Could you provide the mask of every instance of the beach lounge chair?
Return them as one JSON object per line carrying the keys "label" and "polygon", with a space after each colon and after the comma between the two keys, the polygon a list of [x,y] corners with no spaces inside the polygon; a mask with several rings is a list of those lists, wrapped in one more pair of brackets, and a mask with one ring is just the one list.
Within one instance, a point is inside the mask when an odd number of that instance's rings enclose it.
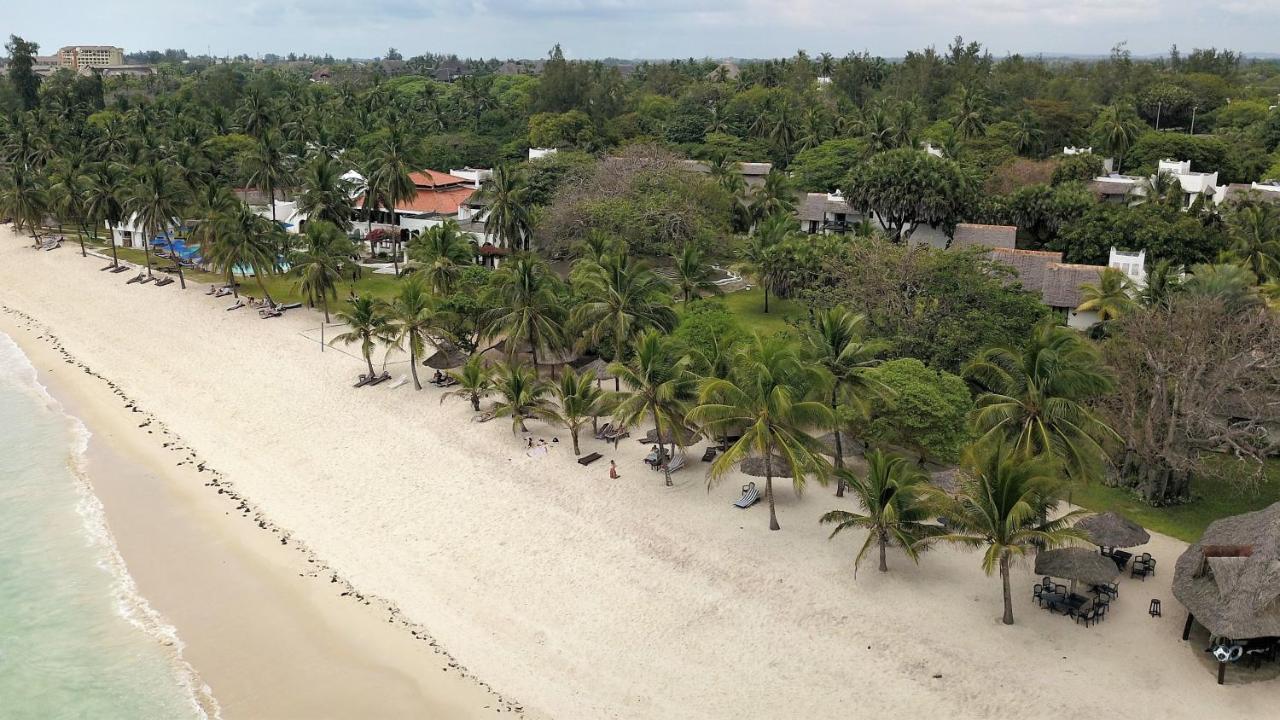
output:
{"label": "beach lounge chair", "polygon": [[218,288],[214,285],[210,285],[209,289],[204,293],[207,295],[213,295],[217,292]]}
{"label": "beach lounge chair", "polygon": [[385,370],[382,374],[370,380],[367,385],[371,386],[376,385],[390,379],[390,373]]}
{"label": "beach lounge chair", "polygon": [[108,264],[107,266],[100,268],[100,271],[105,271],[112,270],[115,266],[112,264]]}
{"label": "beach lounge chair", "polygon": [[167,277],[156,280],[155,285],[157,287],[162,287],[175,282],[173,278]]}
{"label": "beach lounge chair", "polygon": [[747,509],[760,499],[760,495],[756,485],[753,481],[742,487],[742,496],[734,504],[737,508]]}
{"label": "beach lounge chair", "polygon": [[302,303],[298,302],[297,303],[293,303],[282,305],[277,306],[277,309],[281,311],[285,311],[302,307]]}
{"label": "beach lounge chair", "polygon": [[595,439],[606,439],[613,428],[612,422],[608,422],[598,428],[595,434]]}
{"label": "beach lounge chair", "polygon": [[213,294],[214,297],[223,297],[227,295],[231,295],[232,291],[228,288],[223,287],[216,290]]}
{"label": "beach lounge chair", "polygon": [[395,381],[390,387],[392,389],[396,389],[408,383],[409,379],[408,376],[402,376]]}
{"label": "beach lounge chair", "polygon": [[579,458],[577,461],[580,465],[586,466],[602,458],[602,456],[599,452],[594,452]]}
{"label": "beach lounge chair", "polygon": [[131,284],[143,282],[145,276],[143,273],[139,273],[137,276],[133,277],[126,281],[126,284]]}
{"label": "beach lounge chair", "polygon": [[668,473],[675,472],[683,468],[687,462],[687,455],[683,452],[677,452],[666,464],[666,469]]}
{"label": "beach lounge chair", "polygon": [[705,450],[701,460],[703,462],[712,462],[715,458],[719,450],[714,446],[710,446]]}
{"label": "beach lounge chair", "polygon": [[118,273],[127,271],[130,268],[126,265],[118,265],[111,271],[114,273]]}
{"label": "beach lounge chair", "polygon": [[370,383],[372,379],[371,377],[361,373],[358,377],[358,381],[352,387],[357,388],[362,387]]}
{"label": "beach lounge chair", "polygon": [[230,311],[242,308],[246,305],[242,300],[238,300],[237,302],[225,309],[228,311]]}
{"label": "beach lounge chair", "polygon": [[496,415],[491,411],[486,411],[480,414],[472,416],[470,422],[483,423],[493,420]]}

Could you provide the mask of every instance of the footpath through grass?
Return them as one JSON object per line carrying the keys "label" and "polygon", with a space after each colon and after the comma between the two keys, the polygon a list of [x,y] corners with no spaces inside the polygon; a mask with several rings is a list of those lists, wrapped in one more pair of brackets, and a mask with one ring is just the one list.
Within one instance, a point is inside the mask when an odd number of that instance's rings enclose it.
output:
{"label": "footpath through grass", "polygon": [[802,321],[806,313],[804,307],[798,302],[776,298],[771,295],[769,300],[770,312],[766,314],[763,310],[763,292],[759,287],[730,293],[716,298],[741,321],[748,332],[758,331],[768,336],[789,328],[787,320]]}

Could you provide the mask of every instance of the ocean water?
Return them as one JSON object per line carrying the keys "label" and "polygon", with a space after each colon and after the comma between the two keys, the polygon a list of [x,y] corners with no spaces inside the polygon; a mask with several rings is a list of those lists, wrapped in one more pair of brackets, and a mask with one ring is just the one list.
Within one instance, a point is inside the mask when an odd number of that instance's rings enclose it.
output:
{"label": "ocean water", "polygon": [[205,694],[180,656],[180,640],[136,592],[109,534],[98,502],[83,471],[83,453],[90,434],[78,420],[67,415],[38,383],[33,367],[8,336],[0,332],[0,720],[90,718],[97,720],[207,718]]}

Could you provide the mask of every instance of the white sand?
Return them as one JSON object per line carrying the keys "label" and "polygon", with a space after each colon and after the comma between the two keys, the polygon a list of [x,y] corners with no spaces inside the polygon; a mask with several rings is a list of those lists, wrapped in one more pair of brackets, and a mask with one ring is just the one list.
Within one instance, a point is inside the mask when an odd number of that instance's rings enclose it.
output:
{"label": "white sand", "polygon": [[[981,574],[978,555],[946,549],[928,553],[918,568],[894,554],[888,576],[867,565],[854,581],[850,564],[857,537],[829,541],[816,519],[827,510],[852,504],[816,485],[800,500],[784,489],[778,498],[782,532],[769,533],[763,505],[744,512],[731,507],[743,478],[730,478],[708,494],[699,462],[676,475],[673,489],[638,462],[646,448],[627,439],[616,454],[597,440],[584,441],[584,451],[601,450],[606,459],[582,469],[562,442],[548,457],[528,459],[505,423],[471,424],[465,402],[438,403],[439,389],[350,388],[363,362],[337,351],[320,352],[312,337],[319,318],[301,311],[268,322],[203,295],[203,288],[125,286],[126,274],[100,273],[101,259],[81,260],[71,249],[36,253],[0,229],[0,301],[53,327],[69,349],[159,416],[252,501],[361,590],[394,601],[407,616],[423,624],[467,668],[506,696],[556,718],[829,718],[890,712],[971,718],[1001,715],[1168,718],[1263,717],[1275,708],[1276,682],[1235,683],[1219,688],[1199,646],[1179,640],[1184,616],[1169,590],[1174,560],[1185,544],[1158,535],[1145,549],[1160,559],[1161,574],[1144,582],[1122,579],[1120,597],[1106,623],[1086,629],[1032,604],[1030,567],[1015,571],[1016,627],[1001,626],[999,581]],[[1145,611],[1153,596],[1164,601],[1165,617],[1152,620]],[[531,422],[536,436],[567,438],[563,431]],[[607,480],[608,458],[617,458],[622,479]]]}

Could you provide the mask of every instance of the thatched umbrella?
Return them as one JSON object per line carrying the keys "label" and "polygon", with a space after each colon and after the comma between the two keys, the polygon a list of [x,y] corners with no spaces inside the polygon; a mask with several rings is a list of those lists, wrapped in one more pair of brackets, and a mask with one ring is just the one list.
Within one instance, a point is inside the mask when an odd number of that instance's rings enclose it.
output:
{"label": "thatched umbrella", "polygon": [[1085,532],[1095,545],[1110,547],[1131,547],[1145,544],[1150,541],[1150,534],[1139,525],[1115,512],[1105,512],[1087,517],[1076,523],[1075,527]]}
{"label": "thatched umbrella", "polygon": [[1172,585],[1174,596],[1190,611],[1183,639],[1188,635],[1193,618],[1215,636],[1240,639],[1280,636],[1280,502],[1262,510],[1221,519],[1209,525],[1199,542],[1191,546],[1178,558]]}
{"label": "thatched umbrella", "polygon": [[608,369],[609,363],[605,362],[602,358],[595,358],[595,359],[578,368],[578,372],[588,372],[592,374],[598,382],[608,379],[612,379],[613,375],[609,373]]}
{"label": "thatched umbrella", "polygon": [[[742,461],[740,466],[743,473],[756,477],[766,477],[765,458],[752,456]],[[789,478],[793,476],[789,463],[782,456],[773,455],[771,464],[772,476],[779,478]]]}
{"label": "thatched umbrella", "polygon": [[439,370],[445,370],[459,367],[466,363],[468,358],[468,354],[456,348],[451,348],[446,346],[439,349],[424,361],[424,365]]}
{"label": "thatched umbrella", "polygon": [[[846,433],[842,433],[841,438],[841,444],[844,458],[850,457],[860,454],[862,442],[850,437]],[[824,446],[825,450],[824,454],[831,457],[835,458],[835,434],[832,432],[821,436],[818,440]]]}
{"label": "thatched umbrella", "polygon": [[1092,585],[1098,585],[1114,582],[1119,574],[1119,568],[1113,560],[1087,548],[1071,547],[1044,551],[1037,554],[1035,565],[1035,574],[1068,579],[1072,580],[1074,592],[1075,582],[1080,581]]}

